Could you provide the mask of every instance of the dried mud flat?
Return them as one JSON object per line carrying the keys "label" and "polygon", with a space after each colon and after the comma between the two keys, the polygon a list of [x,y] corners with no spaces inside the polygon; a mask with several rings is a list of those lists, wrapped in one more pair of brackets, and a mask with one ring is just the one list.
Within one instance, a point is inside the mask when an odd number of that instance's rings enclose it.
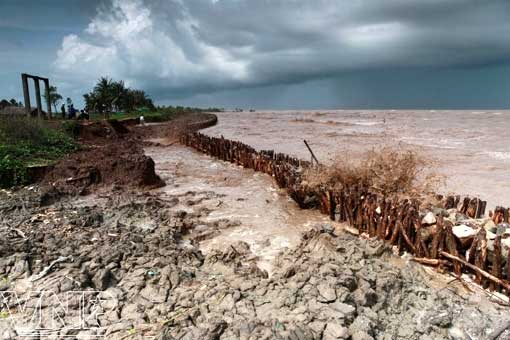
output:
{"label": "dried mud flat", "polygon": [[[35,338],[69,338],[88,339],[100,336],[110,339],[493,339],[510,339],[510,332],[504,329],[510,319],[507,308],[489,300],[489,296],[478,290],[469,292],[459,283],[392,254],[391,250],[379,241],[359,238],[344,232],[341,225],[328,223],[310,212],[301,212],[280,192],[270,189],[270,178],[242,168],[216,161],[180,146],[153,146],[145,151],[154,160],[156,171],[166,183],[165,187],[155,190],[134,190],[119,188],[71,198],[66,196],[47,201],[48,192],[41,186],[0,194],[0,336],[10,340],[33,334]],[[233,231],[260,228],[270,240],[253,242],[257,235],[235,238]],[[282,238],[287,242],[271,242],[271,229]],[[41,300],[36,292],[52,292]],[[34,311],[42,311],[39,318],[32,319]],[[253,223],[257,213],[263,223]],[[296,224],[296,230],[284,229]]]}

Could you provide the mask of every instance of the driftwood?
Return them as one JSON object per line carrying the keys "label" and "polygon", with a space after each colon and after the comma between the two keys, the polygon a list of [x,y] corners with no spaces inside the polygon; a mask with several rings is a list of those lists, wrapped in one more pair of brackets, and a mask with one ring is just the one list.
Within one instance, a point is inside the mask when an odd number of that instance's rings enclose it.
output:
{"label": "driftwood", "polygon": [[423,264],[433,266],[443,265],[445,266],[449,264],[450,264],[450,262],[446,260],[438,259],[423,258],[415,257],[414,257],[410,259],[412,261]]}
{"label": "driftwood", "polygon": [[39,280],[41,279],[50,273],[51,269],[57,264],[61,262],[72,261],[72,256],[62,257],[62,256],[52,262],[39,273],[39,274],[31,276],[29,279],[30,282],[34,282]]}
{"label": "driftwood", "polygon": [[459,257],[455,256],[452,255],[444,251],[440,251],[440,255],[445,257],[451,260],[460,262],[461,263],[472,270],[489,280],[503,287],[508,291],[510,291],[510,283],[506,281],[502,280],[483,270],[467,262]]}

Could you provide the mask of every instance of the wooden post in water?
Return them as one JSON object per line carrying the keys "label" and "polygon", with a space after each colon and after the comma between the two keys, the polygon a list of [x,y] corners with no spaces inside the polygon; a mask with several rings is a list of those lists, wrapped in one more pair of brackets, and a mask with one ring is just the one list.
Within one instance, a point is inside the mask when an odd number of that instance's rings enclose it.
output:
{"label": "wooden post in water", "polygon": [[312,163],[313,165],[313,161],[314,159],[318,166],[320,164],[318,160],[314,154],[312,150],[306,140],[304,140],[304,142],[306,146],[311,154],[312,158]]}

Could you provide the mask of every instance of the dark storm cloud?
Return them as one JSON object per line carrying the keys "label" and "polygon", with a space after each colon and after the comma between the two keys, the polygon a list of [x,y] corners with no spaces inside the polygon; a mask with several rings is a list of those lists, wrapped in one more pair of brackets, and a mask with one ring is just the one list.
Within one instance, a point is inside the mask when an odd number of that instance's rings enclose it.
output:
{"label": "dark storm cloud", "polygon": [[[263,87],[278,89],[292,85],[292,93],[311,92],[314,97],[311,103],[335,95],[330,91],[324,91],[326,85],[342,84],[356,89],[350,98],[377,98],[371,84],[380,82],[380,74],[401,74],[385,84],[384,88],[403,93],[413,84],[413,77],[435,74],[438,80],[448,83],[447,78],[438,76],[444,71],[450,76],[475,81],[471,75],[493,74],[492,88],[503,98],[509,86],[508,79],[485,70],[497,68],[507,69],[510,58],[510,1],[506,0],[195,0],[110,0],[76,1],[52,0],[43,1],[3,0],[0,4],[0,56],[1,68],[0,90],[17,91],[20,71],[37,72],[50,76],[63,91],[79,98],[102,75],[125,80],[128,85],[144,88],[158,100],[197,98],[197,93],[202,95],[242,92],[264,95]],[[427,106],[427,98],[414,96],[417,105]],[[479,96],[483,102],[485,86],[481,88]],[[352,104],[348,101],[337,101],[338,105]],[[458,92],[456,100],[462,102],[462,93]],[[357,74],[364,81],[356,83]],[[315,85],[317,91],[309,90]]]}
{"label": "dark storm cloud", "polygon": [[[346,72],[376,69],[422,67],[449,67],[492,64],[507,60],[510,56],[510,2],[506,0],[494,1],[429,0],[345,1],[321,0],[312,1],[298,0],[196,0],[150,1],[132,0],[114,1],[112,6],[103,8],[93,19],[85,33],[66,37],[55,63],[59,76],[65,79],[71,72],[75,80],[81,78],[88,82],[107,72],[113,76],[127,79],[129,83],[148,87],[157,93],[172,93],[176,96],[234,88],[295,83],[326,77],[336,77]],[[92,67],[84,67],[84,60]]]}
{"label": "dark storm cloud", "polygon": [[95,0],[80,1],[58,0],[0,0],[0,98],[12,98],[21,99],[21,88],[20,73],[25,72],[47,76],[52,76],[51,66],[56,57],[56,52],[61,46],[63,36],[74,33],[81,33],[84,28],[96,14],[96,9],[100,2]]}

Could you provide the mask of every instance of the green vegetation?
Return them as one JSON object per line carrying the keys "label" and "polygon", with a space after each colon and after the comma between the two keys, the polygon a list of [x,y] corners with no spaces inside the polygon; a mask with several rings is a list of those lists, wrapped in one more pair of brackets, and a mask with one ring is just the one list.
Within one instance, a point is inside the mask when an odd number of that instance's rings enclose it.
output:
{"label": "green vegetation", "polygon": [[22,184],[26,184],[30,181],[28,168],[32,166],[41,166],[50,164],[71,152],[77,150],[78,146],[68,134],[62,130],[55,129],[50,127],[43,121],[24,117],[4,116],[0,118],[0,187],[4,188]]}
{"label": "green vegetation", "polygon": [[21,102],[18,103],[15,99],[11,98],[13,99],[8,100],[4,99],[0,100],[0,110],[4,109],[6,107],[12,107],[10,106],[17,107],[21,107],[23,106]]}
{"label": "green vegetation", "polygon": [[155,108],[151,99],[146,94],[144,91],[135,89],[127,88],[123,81],[113,81],[112,79],[105,77],[101,77],[90,93],[84,95],[84,100],[89,111],[107,115],[107,113],[121,111],[129,112],[144,107],[151,109]]}
{"label": "green vegetation", "polygon": [[137,118],[143,115],[147,122],[160,122],[170,120],[181,114],[197,112],[218,112],[223,110],[216,108],[210,108],[206,109],[178,106],[154,106],[152,99],[142,90],[132,89],[125,86],[124,81],[115,81],[107,77],[102,77],[98,81],[91,92],[83,95],[84,100],[90,114],[90,118],[94,120],[104,118],[108,118],[121,120]]}

